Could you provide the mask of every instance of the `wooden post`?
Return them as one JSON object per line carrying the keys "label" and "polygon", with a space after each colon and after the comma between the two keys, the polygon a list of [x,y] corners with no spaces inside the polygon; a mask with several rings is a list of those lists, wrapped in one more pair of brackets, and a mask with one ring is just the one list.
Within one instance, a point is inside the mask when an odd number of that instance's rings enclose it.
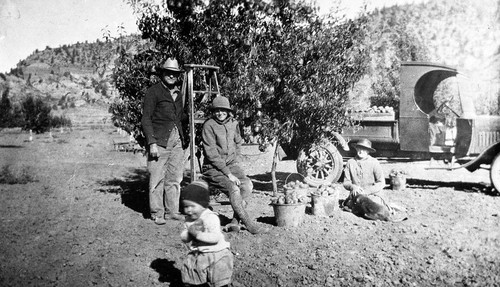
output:
{"label": "wooden post", "polygon": [[189,102],[189,124],[190,142],[189,146],[190,152],[190,162],[191,182],[194,182],[197,178],[195,167],[195,131],[194,112],[195,114],[194,107],[193,80],[193,69],[189,67],[185,67],[187,68],[187,91]]}
{"label": "wooden post", "polygon": [[[189,147],[190,151],[190,160],[191,182],[195,181],[197,179],[197,175],[195,165],[196,150],[195,143],[195,112],[194,106],[195,94],[201,91],[194,91],[193,80],[194,82],[194,69],[197,68],[212,70],[215,77],[215,86],[217,90],[216,94],[219,94],[218,81],[217,83],[216,72],[220,67],[207,65],[188,64],[184,64],[183,67],[186,71],[185,78],[185,82],[183,85],[183,90],[185,84],[186,92],[189,102],[189,125],[190,133],[189,131],[190,143]],[[211,89],[212,85],[210,80],[209,86],[210,85],[209,91],[207,91],[210,96],[212,93]]]}
{"label": "wooden post", "polygon": [[278,158],[279,148],[279,144],[277,140],[275,140],[274,147],[275,147],[274,151],[273,158],[271,173],[272,181],[273,193],[273,197],[279,196],[278,195],[277,188],[276,169]]}

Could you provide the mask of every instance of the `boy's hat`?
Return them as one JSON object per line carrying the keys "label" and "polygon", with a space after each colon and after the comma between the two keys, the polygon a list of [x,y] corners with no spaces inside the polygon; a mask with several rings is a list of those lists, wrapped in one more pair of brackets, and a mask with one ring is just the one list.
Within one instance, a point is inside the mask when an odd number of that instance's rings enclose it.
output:
{"label": "boy's hat", "polygon": [[198,203],[205,208],[207,208],[209,204],[210,199],[209,194],[209,190],[208,185],[205,181],[197,180],[182,189],[180,197],[181,200],[187,200]]}
{"label": "boy's hat", "polygon": [[359,147],[365,149],[370,152],[375,152],[376,150],[372,148],[372,144],[370,140],[366,139],[362,139],[355,144],[354,145],[355,147]]}
{"label": "boy's hat", "polygon": [[232,112],[234,112],[230,105],[228,98],[223,96],[219,96],[215,97],[212,103],[211,109],[213,110],[218,109],[223,109]]}
{"label": "boy's hat", "polygon": [[174,72],[178,72],[179,73],[183,71],[179,68],[179,66],[178,62],[176,59],[172,58],[168,58],[163,64],[163,65],[157,67],[156,70],[159,72],[166,70]]}

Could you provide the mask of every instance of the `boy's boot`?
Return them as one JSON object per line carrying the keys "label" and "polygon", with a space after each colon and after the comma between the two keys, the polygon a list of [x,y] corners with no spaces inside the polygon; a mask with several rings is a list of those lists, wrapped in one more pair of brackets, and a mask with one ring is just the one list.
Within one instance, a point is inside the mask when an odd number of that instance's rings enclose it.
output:
{"label": "boy's boot", "polygon": [[250,217],[246,211],[243,206],[243,201],[239,190],[240,189],[236,188],[230,192],[229,196],[231,204],[235,214],[235,218],[239,218],[243,223],[248,231],[253,234],[260,234],[269,232],[268,228],[258,226],[257,222],[252,221]]}
{"label": "boy's boot", "polygon": [[[230,223],[225,226],[225,229],[229,232],[238,232],[243,229],[245,228],[243,227],[245,226],[241,225],[241,220],[237,214],[238,213],[234,212],[233,217]],[[244,204],[243,207],[245,206]]]}
{"label": "boy's boot", "polygon": [[[238,225],[238,227],[241,223],[241,219],[236,212],[233,211],[233,217],[230,224],[233,225]],[[247,204],[248,203],[244,200],[243,199],[241,204],[244,210],[245,209],[246,211]]]}

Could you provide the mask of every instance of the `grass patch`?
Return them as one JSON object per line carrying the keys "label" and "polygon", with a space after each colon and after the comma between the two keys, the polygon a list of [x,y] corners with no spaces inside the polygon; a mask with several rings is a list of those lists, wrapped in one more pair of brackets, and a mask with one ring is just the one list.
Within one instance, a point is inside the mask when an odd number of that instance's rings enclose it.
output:
{"label": "grass patch", "polygon": [[28,166],[23,166],[18,170],[13,169],[11,165],[6,165],[1,168],[0,173],[0,184],[25,184],[36,181],[35,178],[34,173],[32,168]]}

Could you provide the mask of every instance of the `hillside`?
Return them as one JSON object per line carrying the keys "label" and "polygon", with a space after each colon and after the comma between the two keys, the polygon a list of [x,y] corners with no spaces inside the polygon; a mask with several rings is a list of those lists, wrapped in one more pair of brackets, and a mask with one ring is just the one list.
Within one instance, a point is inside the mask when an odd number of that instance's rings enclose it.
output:
{"label": "hillside", "polygon": [[[87,125],[91,123],[100,123],[104,122],[111,123],[110,116],[107,111],[109,105],[118,95],[112,84],[110,76],[114,67],[116,60],[121,53],[132,53],[141,42],[139,35],[129,35],[106,41],[98,41],[91,43],[77,43],[73,45],[65,45],[55,48],[47,47],[43,51],[36,50],[29,56],[17,64],[16,68],[0,78],[0,92],[3,93],[8,89],[9,98],[14,105],[19,105],[22,100],[29,96],[40,97],[51,106],[55,115],[64,115],[72,120],[74,126]],[[107,121],[102,120],[107,117]]]}
{"label": "hillside", "polygon": [[[6,76],[6,82],[10,83],[10,94],[15,99],[28,91],[32,91],[47,99],[52,105],[61,99],[67,102],[73,102],[77,105],[82,104],[76,101],[82,100],[88,103],[108,103],[116,94],[111,83],[110,78],[116,60],[121,53],[130,53],[141,41],[139,35],[130,35],[104,41],[98,40],[92,43],[77,43],[73,45],[65,45],[55,48],[47,47],[43,51],[36,50],[25,59],[20,61]],[[56,103],[60,105],[65,103]]]}
{"label": "hillside", "polygon": [[[395,6],[373,11],[368,15],[366,49],[370,55],[369,69],[366,76],[353,92],[353,97],[360,103],[359,99],[367,99],[375,95],[388,95],[397,99],[399,91],[399,83],[397,66],[400,61],[432,61],[456,67],[467,75],[480,83],[477,87],[476,96],[480,103],[479,108],[481,113],[498,113],[499,77],[499,68],[500,26],[498,4],[495,0],[485,0],[477,2],[466,0],[459,3],[449,0],[434,0],[423,4]],[[36,50],[7,74],[0,77],[0,94],[8,88],[10,100],[14,103],[18,103],[29,94],[42,98],[53,107],[55,114],[74,114],[76,119],[79,113],[71,109],[83,107],[91,107],[106,112],[109,105],[118,95],[112,84],[110,76],[120,53],[134,53],[148,44],[138,35],[130,35],[104,41],[78,43],[56,47],[47,47],[43,50]],[[421,48],[415,50],[411,47],[401,47],[403,34]]]}
{"label": "hillside", "polygon": [[494,0],[484,0],[478,1],[466,0],[457,2],[449,0],[432,0],[421,4],[396,6],[373,11],[369,16],[368,35],[366,46],[370,54],[369,69],[367,75],[357,88],[354,94],[355,99],[359,102],[360,98],[368,98],[375,95],[398,99],[399,95],[399,76],[398,70],[400,61],[416,61],[435,62],[454,67],[475,83],[475,95],[476,111],[481,114],[498,114],[498,99],[500,88],[500,37],[499,4]]}

